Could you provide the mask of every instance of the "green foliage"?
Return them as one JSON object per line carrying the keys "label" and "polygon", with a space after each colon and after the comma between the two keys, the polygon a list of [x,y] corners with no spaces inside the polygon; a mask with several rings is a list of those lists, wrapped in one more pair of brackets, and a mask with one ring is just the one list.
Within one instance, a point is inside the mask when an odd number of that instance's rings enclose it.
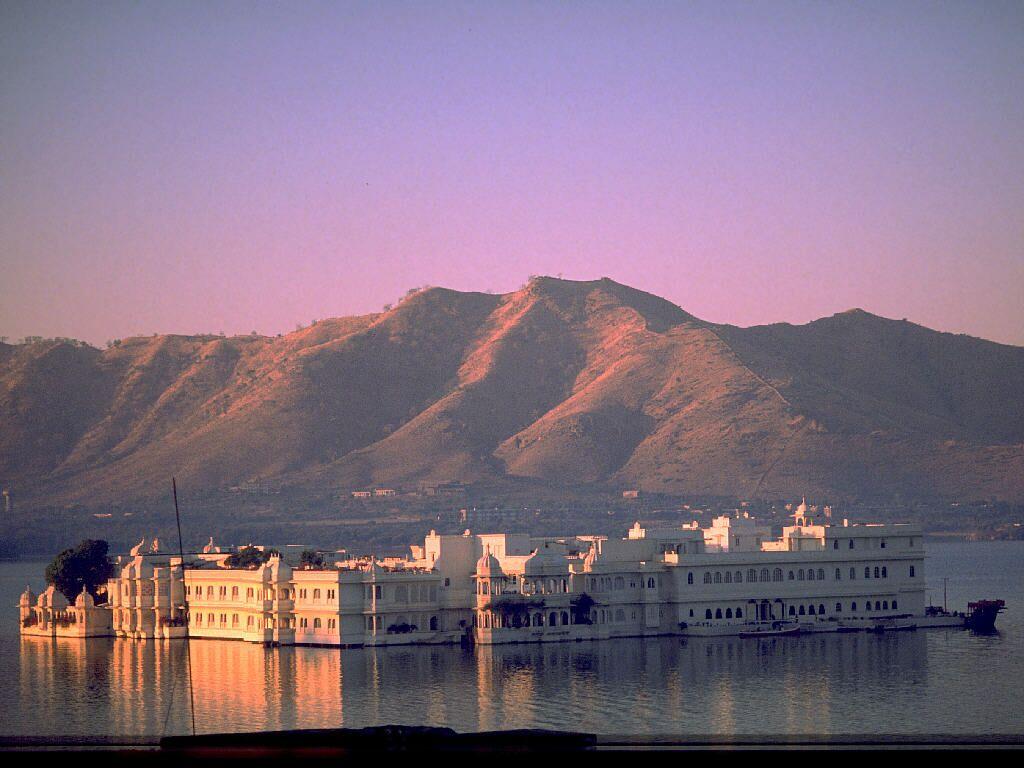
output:
{"label": "green foliage", "polygon": [[326,562],[322,554],[313,550],[306,550],[301,553],[300,564],[301,568],[308,570],[318,570],[326,567]]}
{"label": "green foliage", "polygon": [[591,624],[590,611],[595,604],[594,599],[584,592],[579,597],[572,601],[572,607],[574,615],[574,623],[579,624]]}
{"label": "green foliage", "polygon": [[114,573],[114,566],[107,555],[109,547],[105,540],[85,539],[77,547],[62,550],[46,568],[45,575],[47,582],[53,585],[72,603],[85,588],[97,602],[105,602],[105,593],[98,593],[98,587],[103,586]]}
{"label": "green foliage", "polygon": [[255,569],[266,563],[275,552],[275,550],[261,550],[252,546],[247,546],[237,552],[233,553],[226,558],[225,563],[229,568],[251,569]]}

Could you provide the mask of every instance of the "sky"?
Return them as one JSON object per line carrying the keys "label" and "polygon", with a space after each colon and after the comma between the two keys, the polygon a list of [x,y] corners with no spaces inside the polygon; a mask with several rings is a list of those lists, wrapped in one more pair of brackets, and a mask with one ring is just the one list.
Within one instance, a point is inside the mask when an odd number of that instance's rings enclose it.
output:
{"label": "sky", "polygon": [[156,333],[282,333],[314,319],[378,311],[413,287],[435,285],[464,290],[512,292],[534,274],[613,279],[665,297],[701,318],[735,324],[802,323],[854,307],[940,329],[1024,346],[1024,4],[1017,2],[691,2],[61,3],[4,1],[0,6],[0,336],[70,336],[102,345],[108,339]]}

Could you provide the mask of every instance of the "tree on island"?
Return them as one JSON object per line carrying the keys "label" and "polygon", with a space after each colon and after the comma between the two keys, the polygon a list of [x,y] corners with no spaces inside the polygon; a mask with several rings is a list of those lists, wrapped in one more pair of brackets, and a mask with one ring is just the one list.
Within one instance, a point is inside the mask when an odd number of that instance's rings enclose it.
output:
{"label": "tree on island", "polygon": [[276,549],[269,549],[261,550],[253,546],[246,546],[237,552],[230,555],[226,558],[225,563],[229,568],[254,569],[264,564],[274,555],[280,554]]}
{"label": "tree on island", "polygon": [[59,553],[47,567],[45,573],[46,581],[58,589],[72,603],[85,588],[98,604],[106,601],[106,594],[98,592],[98,588],[106,583],[114,574],[114,566],[107,554],[109,547],[107,541],[86,539],[74,548],[68,548]]}
{"label": "tree on island", "polygon": [[322,554],[313,550],[304,550],[301,555],[300,562],[300,567],[305,570],[316,570],[325,568],[326,562]]}
{"label": "tree on island", "polygon": [[591,608],[595,605],[594,599],[584,592],[576,599],[571,602],[574,618],[574,623],[579,624],[591,624],[592,622],[590,615]]}

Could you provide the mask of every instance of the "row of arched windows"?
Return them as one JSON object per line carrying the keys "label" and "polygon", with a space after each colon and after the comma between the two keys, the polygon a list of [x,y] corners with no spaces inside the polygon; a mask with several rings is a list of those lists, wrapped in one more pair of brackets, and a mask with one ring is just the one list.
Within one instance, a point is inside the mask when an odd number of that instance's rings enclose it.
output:
{"label": "row of arched windows", "polygon": [[[771,571],[767,568],[758,569],[751,568],[746,571],[746,582],[751,583],[761,582],[802,581],[825,581],[826,573],[824,568],[802,568],[785,571],[781,568],[775,568]],[[703,584],[720,584],[743,583],[745,574],[740,570],[734,571],[708,571],[703,574]],[[888,578],[887,566],[865,566],[863,573],[865,579],[876,578]],[[687,575],[687,585],[695,584],[695,575],[691,570]],[[853,581],[857,576],[857,567],[850,567],[849,578]],[[834,574],[835,581],[842,580],[841,568],[836,568]],[[913,578],[913,566],[909,572]]]}
{"label": "row of arched windows", "polygon": [[[275,591],[271,588],[254,588],[250,587],[246,589],[245,602],[256,600],[274,600]],[[193,586],[185,584],[185,596],[200,599],[204,597],[204,591],[202,585]],[[216,592],[217,600],[229,600],[227,586],[219,586]],[[277,599],[285,600],[291,598],[291,590],[282,587],[277,594]],[[213,585],[207,585],[205,591],[205,598],[213,601],[215,594]],[[230,600],[239,600],[239,587],[231,586]]]}
{"label": "row of arched windows", "polygon": [[[790,617],[803,616],[826,616],[826,606],[822,603],[812,604],[789,605],[786,612]],[[741,607],[705,608],[704,615],[705,620],[743,618],[743,611]],[[864,605],[865,612],[898,610],[898,601],[878,600],[873,602],[867,601]],[[843,603],[836,602],[834,606],[834,613],[843,613]],[[858,603],[854,600],[849,607],[850,612],[858,612]],[[694,612],[692,608],[689,613],[690,617],[694,617]]]}
{"label": "row of arched windows", "polygon": [[483,610],[478,616],[474,616],[474,626],[479,626],[485,628],[520,628],[552,626],[550,627],[570,625],[570,615],[568,611],[552,611],[547,614],[542,612],[526,613],[516,613],[509,615],[504,615]]}
{"label": "row of arched windows", "polygon": [[[588,577],[586,584],[586,589],[591,592],[619,591],[627,588],[627,580],[622,576],[614,577]],[[644,588],[653,589],[659,587],[661,577],[649,576],[645,579],[642,575],[639,579],[631,576],[628,582],[628,589]]]}

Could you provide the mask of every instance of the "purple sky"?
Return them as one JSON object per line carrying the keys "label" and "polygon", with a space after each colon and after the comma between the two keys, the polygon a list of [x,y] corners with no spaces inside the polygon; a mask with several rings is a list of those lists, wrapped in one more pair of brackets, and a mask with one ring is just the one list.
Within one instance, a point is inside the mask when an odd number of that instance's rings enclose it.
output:
{"label": "purple sky", "polygon": [[854,306],[938,328],[1024,345],[1024,3],[1002,3],[543,3],[51,3],[6,1],[0,4],[0,335],[66,335],[94,341],[155,332],[286,332],[315,318],[376,311],[414,286],[429,284],[468,290],[513,291],[533,273],[585,280],[605,276],[666,297],[703,319],[745,325],[777,321],[804,322]]}

